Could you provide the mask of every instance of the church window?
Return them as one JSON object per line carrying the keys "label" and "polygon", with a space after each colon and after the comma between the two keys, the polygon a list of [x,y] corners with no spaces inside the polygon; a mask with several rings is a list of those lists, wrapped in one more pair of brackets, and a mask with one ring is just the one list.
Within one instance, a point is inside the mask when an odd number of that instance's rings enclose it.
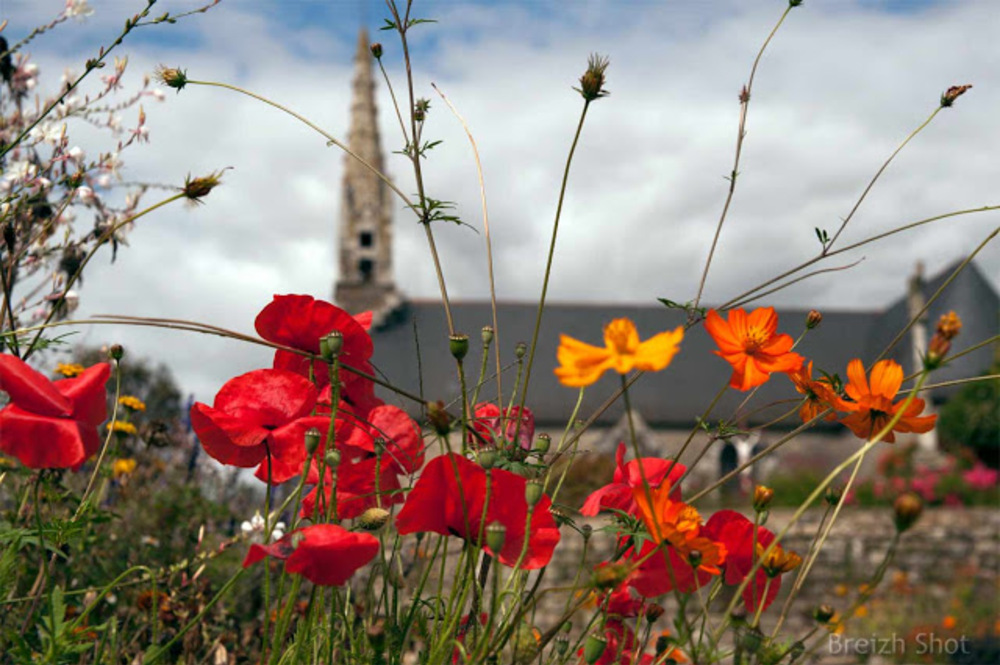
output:
{"label": "church window", "polygon": [[372,247],[374,238],[372,232],[368,231],[362,231],[359,235],[359,242],[360,246],[365,248]]}
{"label": "church window", "polygon": [[359,261],[358,266],[361,278],[365,282],[371,281],[374,270],[374,262],[370,259],[364,258]]}

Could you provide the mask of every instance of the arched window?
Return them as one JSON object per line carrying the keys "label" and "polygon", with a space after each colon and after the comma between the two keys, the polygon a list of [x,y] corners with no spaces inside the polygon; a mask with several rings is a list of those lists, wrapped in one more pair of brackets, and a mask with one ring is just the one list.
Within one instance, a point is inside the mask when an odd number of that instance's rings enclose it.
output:
{"label": "arched window", "polygon": [[374,263],[371,259],[363,258],[358,262],[358,267],[361,279],[365,282],[370,282],[374,272]]}
{"label": "arched window", "polygon": [[359,241],[360,247],[367,248],[372,247],[374,240],[372,232],[368,231],[362,231],[359,235]]}

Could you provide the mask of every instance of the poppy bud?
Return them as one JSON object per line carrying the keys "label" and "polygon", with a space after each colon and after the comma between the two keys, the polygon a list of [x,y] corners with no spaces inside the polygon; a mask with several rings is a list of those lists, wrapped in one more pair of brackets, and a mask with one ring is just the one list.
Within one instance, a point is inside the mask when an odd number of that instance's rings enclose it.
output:
{"label": "poppy bud", "polygon": [[526,622],[518,627],[512,646],[516,657],[514,662],[520,665],[527,665],[537,658],[539,649],[539,630]]}
{"label": "poppy bud", "polygon": [[570,646],[568,637],[564,635],[560,635],[555,638],[554,644],[554,648],[556,652],[559,656],[564,656],[568,651]]}
{"label": "poppy bud", "polygon": [[646,605],[645,612],[645,618],[649,623],[653,623],[664,614],[665,610],[661,605],[654,603]]}
{"label": "poppy bud", "polygon": [[698,550],[693,550],[689,553],[688,560],[690,565],[694,568],[698,568],[703,560],[703,554]]}
{"label": "poppy bud", "polygon": [[551,436],[545,433],[540,433],[535,443],[535,451],[543,455],[549,451],[551,444]]}
{"label": "poppy bud", "polygon": [[821,323],[822,319],[822,315],[819,311],[815,310],[810,310],[807,315],[806,320],[806,329],[814,329]]}
{"label": "poppy bud", "polygon": [[116,343],[111,346],[108,353],[109,357],[116,361],[120,361],[124,354],[124,350],[122,345]]}
{"label": "poppy bud", "polygon": [[607,645],[607,641],[604,636],[592,633],[587,636],[584,647],[584,657],[585,661],[588,665],[592,665],[600,659],[605,650]]}
{"label": "poppy bud", "polygon": [[490,326],[483,326],[481,333],[481,339],[485,347],[491,344],[494,338],[494,329]]}
{"label": "poppy bud", "polygon": [[753,503],[754,511],[760,513],[765,512],[774,496],[774,490],[762,485],[757,485],[754,490]]}
{"label": "poppy bud", "polygon": [[487,470],[491,469],[495,466],[497,459],[497,454],[495,450],[489,449],[479,452],[478,460],[481,467]]}
{"label": "poppy bud", "polygon": [[527,351],[527,344],[524,342],[518,342],[515,348],[515,355],[518,360],[523,359]]}
{"label": "poppy bud", "polygon": [[831,486],[826,491],[824,498],[827,503],[832,506],[837,505],[840,501],[842,494],[842,489]]}
{"label": "poppy bud", "polygon": [[358,525],[363,529],[369,531],[376,531],[386,524],[390,516],[389,510],[379,507],[371,507],[364,511],[358,518]]}
{"label": "poppy bud", "polygon": [[457,334],[449,336],[449,346],[451,354],[454,358],[460,361],[463,360],[467,353],[469,348],[469,339],[467,335],[461,334]]}
{"label": "poppy bud", "polygon": [[896,528],[899,533],[902,533],[909,529],[915,523],[922,513],[923,503],[919,496],[911,492],[907,492],[900,495],[896,500],[894,504],[894,514]]}
{"label": "poppy bud", "polygon": [[446,436],[450,431],[452,418],[445,409],[442,401],[439,400],[434,402],[429,402],[426,404],[428,421],[437,434],[441,436]]}
{"label": "poppy bud", "polygon": [[495,521],[486,526],[486,544],[493,553],[499,553],[503,548],[505,542],[506,528],[502,523]]}
{"label": "poppy bud", "polygon": [[305,432],[304,439],[306,451],[311,455],[317,450],[321,440],[321,432],[316,428],[311,428]]}
{"label": "poppy bud", "polygon": [[817,607],[813,613],[813,618],[819,623],[824,624],[828,623],[835,616],[835,609],[829,605],[824,604]]}
{"label": "poppy bud", "polygon": [[370,45],[370,51],[374,58],[379,59],[381,58],[383,53],[383,48],[380,42],[375,42]]}
{"label": "poppy bud", "polygon": [[801,6],[803,0],[789,0],[789,6],[793,8]]}
{"label": "poppy bud", "polygon": [[542,482],[538,479],[533,479],[528,481],[525,487],[525,499],[529,507],[533,507],[539,503],[543,495],[543,487]]}
{"label": "poppy bud", "polygon": [[609,94],[603,87],[606,81],[605,73],[609,63],[609,58],[596,54],[592,54],[588,59],[588,65],[586,70],[579,80],[580,88],[576,89],[588,103]]}
{"label": "poppy bud", "polygon": [[320,338],[320,353],[324,360],[331,362],[340,355],[343,345],[343,333],[337,330],[335,330]]}
{"label": "poppy bud", "polygon": [[324,460],[328,468],[335,470],[339,467],[341,460],[341,454],[336,448],[328,451],[324,457]]}
{"label": "poppy bud", "polygon": [[957,98],[973,87],[971,84],[965,84],[963,85],[952,86],[947,89],[947,91],[941,95],[940,103],[941,107],[951,107]]}
{"label": "poppy bud", "polygon": [[585,524],[580,527],[580,531],[581,535],[585,540],[589,540],[592,534],[593,530],[592,526],[588,524]]}

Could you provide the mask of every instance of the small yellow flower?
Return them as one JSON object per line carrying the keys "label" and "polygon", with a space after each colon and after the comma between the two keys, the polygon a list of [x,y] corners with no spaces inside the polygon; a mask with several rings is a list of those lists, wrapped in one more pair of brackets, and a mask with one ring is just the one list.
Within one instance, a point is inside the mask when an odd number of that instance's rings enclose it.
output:
{"label": "small yellow flower", "polygon": [[127,409],[134,412],[137,411],[146,411],[146,404],[137,397],[129,395],[123,395],[118,399],[118,403],[125,407]]}
{"label": "small yellow flower", "polygon": [[834,594],[839,597],[843,597],[847,595],[849,591],[848,587],[844,584],[839,584],[834,587]]}
{"label": "small yellow flower", "polygon": [[858,606],[854,614],[856,617],[863,618],[868,615],[868,609],[867,605],[861,604],[863,605]]}
{"label": "small yellow flower", "polygon": [[116,459],[112,465],[112,475],[117,480],[132,473],[135,469],[137,465],[136,460],[131,458]]}
{"label": "small yellow flower", "polygon": [[612,320],[604,329],[605,347],[598,347],[580,341],[566,335],[561,335],[557,356],[560,365],[554,372],[563,385],[570,387],[586,387],[597,381],[606,370],[611,369],[621,374],[626,374],[634,369],[644,371],[658,371],[667,367],[678,350],[683,337],[683,326],[678,326],[674,331],[660,333],[641,343],[637,330],[632,321],[626,318]]}
{"label": "small yellow flower", "polygon": [[112,431],[121,436],[132,435],[137,434],[137,429],[132,423],[125,421],[114,421],[113,423],[109,423],[106,427],[109,431]]}
{"label": "small yellow flower", "polygon": [[73,378],[83,373],[85,369],[81,364],[73,363],[57,363],[55,373],[67,378]]}

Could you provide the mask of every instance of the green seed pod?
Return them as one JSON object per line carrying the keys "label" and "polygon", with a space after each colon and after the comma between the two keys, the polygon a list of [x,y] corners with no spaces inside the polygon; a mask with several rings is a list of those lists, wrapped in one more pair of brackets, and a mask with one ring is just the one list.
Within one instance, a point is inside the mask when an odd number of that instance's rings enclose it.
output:
{"label": "green seed pod", "polygon": [[467,355],[469,348],[469,339],[468,335],[462,334],[457,334],[449,336],[449,348],[453,357],[460,361]]}
{"label": "green seed pod", "polygon": [[487,545],[494,554],[499,553],[503,548],[505,542],[506,528],[502,523],[494,521],[487,526],[486,531],[486,537]]}
{"label": "green seed pod", "polygon": [[311,428],[305,432],[304,438],[304,442],[307,453],[311,455],[317,450],[321,440],[321,432],[316,428]]}
{"label": "green seed pod", "polygon": [[606,649],[607,641],[604,636],[591,633],[587,636],[584,647],[584,657],[585,661],[588,665],[592,665],[600,659]]}
{"label": "green seed pod", "polygon": [[525,499],[529,507],[533,507],[538,504],[544,494],[542,482],[538,479],[533,479],[528,481],[525,487]]}

